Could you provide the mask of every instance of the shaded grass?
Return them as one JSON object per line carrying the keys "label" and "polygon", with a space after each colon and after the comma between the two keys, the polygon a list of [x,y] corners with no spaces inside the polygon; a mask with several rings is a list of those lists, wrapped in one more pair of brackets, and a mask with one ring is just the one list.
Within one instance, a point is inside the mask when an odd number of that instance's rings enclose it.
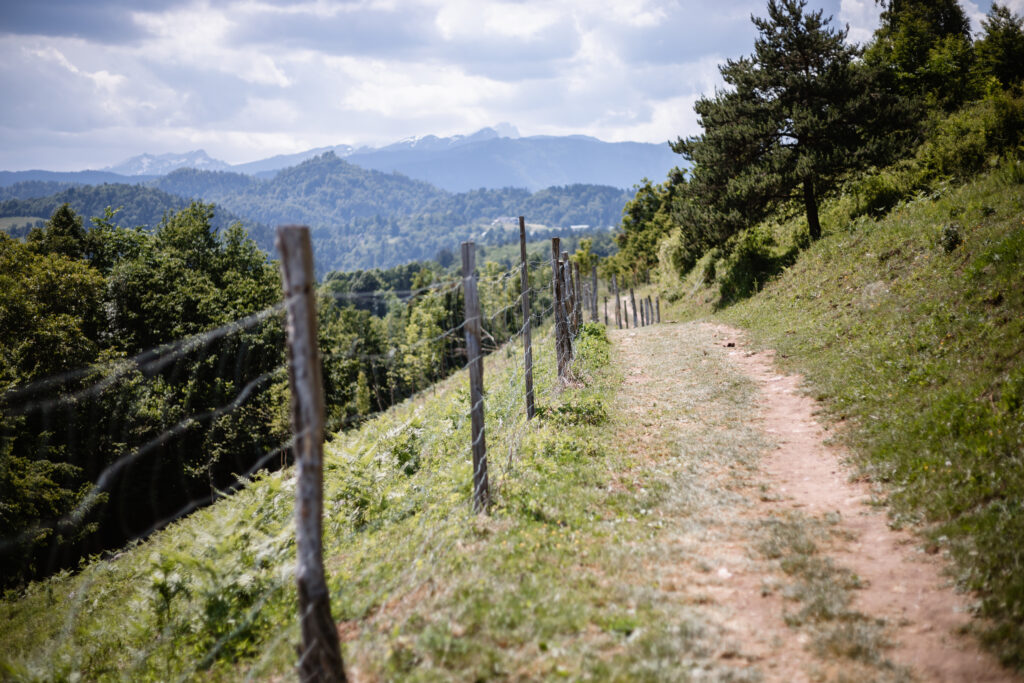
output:
{"label": "shaded grass", "polygon": [[[895,523],[925,522],[934,546],[954,557],[959,583],[981,595],[979,613],[992,621],[984,637],[1009,666],[1024,668],[1024,399],[1024,194],[1017,175],[999,169],[957,188],[948,187],[899,205],[883,219],[844,219],[841,211],[824,212],[827,235],[759,294],[720,313],[720,320],[748,329],[758,344],[777,349],[782,366],[803,373],[834,419],[846,420],[845,436],[871,477],[888,485]],[[673,312],[683,318],[709,314],[711,299],[692,273]],[[952,245],[944,237],[954,222],[961,243]]]}

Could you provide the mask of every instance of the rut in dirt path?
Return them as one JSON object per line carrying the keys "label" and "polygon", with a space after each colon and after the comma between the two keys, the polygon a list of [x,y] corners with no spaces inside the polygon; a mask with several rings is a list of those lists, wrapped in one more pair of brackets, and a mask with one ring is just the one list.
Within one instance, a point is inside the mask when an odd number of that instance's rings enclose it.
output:
{"label": "rut in dirt path", "polygon": [[799,392],[799,378],[776,373],[770,353],[750,353],[740,332],[720,326],[671,324],[610,333],[625,377],[619,400],[624,419],[619,444],[656,467],[675,467],[677,483],[667,510],[670,519],[657,540],[663,551],[644,566],[668,597],[699,609],[716,635],[704,668],[711,678],[745,678],[775,681],[834,680],[1019,681],[963,631],[970,622],[964,598],[955,594],[942,575],[939,559],[921,552],[913,535],[889,529],[884,510],[872,505],[867,484],[853,483],[840,451],[826,443],[827,433],[814,417],[815,402]]}

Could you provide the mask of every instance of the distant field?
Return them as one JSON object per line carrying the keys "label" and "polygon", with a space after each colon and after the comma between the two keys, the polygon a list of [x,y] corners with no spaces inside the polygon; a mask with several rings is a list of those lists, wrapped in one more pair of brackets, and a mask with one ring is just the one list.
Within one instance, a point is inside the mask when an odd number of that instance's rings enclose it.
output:
{"label": "distant field", "polygon": [[0,217],[0,231],[8,232],[16,228],[34,224],[36,221],[45,220],[46,218],[21,216],[14,216],[10,217]]}

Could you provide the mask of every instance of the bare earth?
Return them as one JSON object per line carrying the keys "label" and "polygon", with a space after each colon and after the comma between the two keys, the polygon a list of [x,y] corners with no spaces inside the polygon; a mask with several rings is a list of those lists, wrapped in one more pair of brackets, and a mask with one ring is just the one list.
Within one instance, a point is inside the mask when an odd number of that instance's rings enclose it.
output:
{"label": "bare earth", "polygon": [[[873,504],[868,484],[854,480],[840,448],[828,443],[828,433],[815,418],[816,403],[800,391],[800,377],[777,373],[771,352],[748,352],[741,331],[707,324],[666,324],[611,332],[617,359],[625,377],[619,402],[626,419],[619,427],[619,444],[655,467],[691,468],[693,489],[678,493],[674,509],[670,506],[657,542],[662,550],[645,556],[644,567],[670,602],[701,609],[715,632],[706,678],[781,681],[842,680],[1019,681],[964,632],[970,621],[966,596],[956,594],[942,572],[942,557],[923,552],[915,535],[888,527],[885,509]],[[847,608],[883,632],[886,644],[880,657],[837,656],[815,645],[815,631],[786,621],[795,611],[791,577],[756,547],[767,522],[797,518],[828,525],[828,536],[819,538],[816,551],[832,566],[852,572],[860,581]],[[751,397],[746,416],[728,418],[727,409],[701,410],[714,402],[699,393],[707,382],[732,383]],[[745,453],[744,447],[758,457],[703,458],[700,451]],[[706,441],[708,432],[722,435],[719,442]]]}

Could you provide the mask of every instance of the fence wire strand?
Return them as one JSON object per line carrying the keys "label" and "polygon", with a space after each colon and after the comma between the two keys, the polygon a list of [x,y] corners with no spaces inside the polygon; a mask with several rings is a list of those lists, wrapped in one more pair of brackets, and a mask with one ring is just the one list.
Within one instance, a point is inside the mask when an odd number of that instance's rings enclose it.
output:
{"label": "fence wire strand", "polygon": [[[531,428],[526,412],[524,341],[527,324],[519,314],[524,298],[551,292],[532,283],[520,292],[520,263],[506,270],[477,277],[477,285],[487,290],[480,298],[492,307],[481,315],[487,343],[484,407],[487,416],[483,437],[492,449],[487,462],[491,483],[491,499],[499,498],[515,470],[517,453]],[[451,469],[472,461],[473,442],[466,437],[454,451],[448,446],[456,435],[468,435],[471,407],[457,389],[440,409],[446,428],[422,429],[424,395],[442,385],[462,384],[461,376],[449,378],[423,377],[436,382],[408,398],[409,407],[385,413],[373,428],[344,431],[367,421],[368,415],[345,415],[335,426],[343,431],[325,449],[325,478],[362,469],[379,477],[396,476],[385,468],[400,467],[395,444],[412,433],[421,433],[418,490],[406,489],[410,498],[447,487]],[[284,301],[217,328],[98,367],[83,368],[7,391],[0,398],[6,414],[16,416],[71,405],[101,393],[136,370],[149,378],[176,362],[231,334],[250,329],[282,313]],[[242,407],[256,392],[283,378],[286,367],[280,365],[247,381],[229,402],[188,416],[117,458],[101,471],[83,501],[57,525],[81,521],[124,469],[185,431],[209,421],[211,431],[219,418]],[[184,681],[207,669],[240,635],[259,621],[262,612],[294,588],[289,566],[276,568],[231,626],[207,645],[191,666],[166,676]],[[145,527],[143,539],[213,502],[251,490],[246,485],[278,457],[283,461],[295,442],[294,436],[252,458],[231,483],[190,501]],[[254,526],[227,508],[210,542],[215,547],[242,527],[256,546],[270,553],[284,552],[294,543],[293,513],[275,517],[270,529],[262,522]],[[339,304],[362,304],[395,298],[408,307],[422,297],[456,295],[464,284],[461,277],[414,289],[365,292],[334,292],[324,288],[320,294]],[[332,480],[324,499],[324,536],[334,547],[355,541],[360,533],[345,495],[356,495]],[[322,361],[351,360],[363,363],[388,362],[398,355],[446,341],[462,348],[465,319],[432,336],[380,353],[358,353],[358,339],[346,350],[321,353]],[[382,605],[397,585],[408,592],[426,588],[430,582],[416,566],[403,567],[390,582],[376,586],[369,574],[356,574],[345,582],[363,587],[357,604]],[[440,562],[453,550],[458,539],[427,534],[418,538],[416,547],[379,547],[379,562],[400,564],[411,552],[428,566]],[[555,323],[550,323],[557,305],[553,302],[531,313],[533,371],[555,364]],[[125,672],[131,677],[146,675],[153,665],[151,660],[174,642],[176,625],[170,606],[153,642],[136,650]],[[248,660],[246,679],[262,678],[275,664],[275,655],[297,638],[298,621],[275,630],[258,655]],[[60,632],[69,638],[89,611],[88,597],[102,573],[86,574],[66,612]],[[207,557],[179,558],[173,548],[152,551],[185,571],[199,572]],[[61,397],[39,399],[40,394],[96,374],[102,375],[98,381]],[[538,405],[552,401],[563,388],[558,381],[534,382],[534,400]],[[294,469],[271,474],[273,492],[290,492],[294,485]],[[409,501],[409,505],[424,504],[423,515],[439,514],[441,509],[429,501]],[[469,516],[472,512],[472,502],[468,496],[456,507]],[[348,598],[342,586],[331,595],[332,602]],[[236,378],[245,360],[235,361]],[[19,539],[0,539],[2,548]],[[212,574],[194,581],[218,581]]]}

